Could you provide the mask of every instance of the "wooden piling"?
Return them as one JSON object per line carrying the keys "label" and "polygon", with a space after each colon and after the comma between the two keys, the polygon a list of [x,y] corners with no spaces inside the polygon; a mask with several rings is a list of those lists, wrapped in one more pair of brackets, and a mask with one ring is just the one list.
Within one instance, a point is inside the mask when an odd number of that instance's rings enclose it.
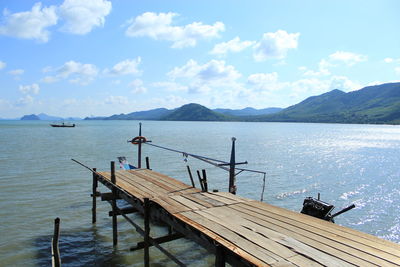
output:
{"label": "wooden piling", "polygon": [[187,168],[190,180],[191,180],[192,187],[195,188],[195,185],[191,171],[189,166],[187,164]]}
{"label": "wooden piling", "polygon": [[215,248],[216,249],[215,254],[215,267],[225,267],[225,256],[223,248],[221,245],[217,244]]}
{"label": "wooden piling", "polygon": [[203,169],[202,170],[203,180],[202,178],[204,188],[204,192],[208,192],[208,185],[207,180],[206,171],[207,170]]}
{"label": "wooden piling", "polygon": [[[113,199],[111,200],[112,206],[112,213],[113,211],[112,217],[113,237],[113,245],[116,246],[118,242],[117,220],[117,205],[116,201],[117,197],[117,190],[114,186],[112,189]],[[115,185],[116,185],[115,166],[115,162],[113,161],[111,161],[111,182]]]}
{"label": "wooden piling", "polygon": [[197,173],[198,177],[202,192],[204,192],[204,186],[201,175],[200,174],[199,170],[197,170]]}
{"label": "wooden piling", "polygon": [[234,137],[232,137],[232,145],[230,162],[229,175],[229,192],[233,194],[236,194],[235,177],[235,144],[236,138]]}
{"label": "wooden piling", "polygon": [[[141,166],[141,154],[142,142],[141,138],[139,138],[138,143],[138,167],[140,170]],[[143,136],[141,134],[141,125],[143,124],[139,123],[139,137]]]}
{"label": "wooden piling", "polygon": [[97,189],[98,185],[97,174],[94,172],[96,172],[96,168],[93,168],[93,177],[92,194],[92,224],[95,224],[96,222],[96,207]]}
{"label": "wooden piling", "polygon": [[144,261],[145,267],[149,267],[150,257],[149,257],[150,237],[150,207],[149,198],[145,198],[143,199],[144,201]]}
{"label": "wooden piling", "polygon": [[59,248],[59,237],[60,229],[59,231],[60,225],[60,218],[57,217],[55,220],[54,225],[54,232],[52,240],[52,266],[55,267],[59,267],[61,266],[61,262]]}

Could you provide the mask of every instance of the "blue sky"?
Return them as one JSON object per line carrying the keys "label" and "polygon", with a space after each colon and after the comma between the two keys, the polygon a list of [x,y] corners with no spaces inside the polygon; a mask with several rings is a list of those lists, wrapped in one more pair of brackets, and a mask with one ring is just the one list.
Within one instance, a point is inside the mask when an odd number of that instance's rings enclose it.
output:
{"label": "blue sky", "polygon": [[232,1],[160,1],[97,0],[31,1],[0,1],[0,118],[11,118],[40,112],[60,116],[95,116],[125,113],[162,107],[175,108],[188,103],[199,103],[210,108],[285,107],[295,104],[310,96],[338,89],[348,92],[368,85],[400,81],[400,1],[316,1]]}

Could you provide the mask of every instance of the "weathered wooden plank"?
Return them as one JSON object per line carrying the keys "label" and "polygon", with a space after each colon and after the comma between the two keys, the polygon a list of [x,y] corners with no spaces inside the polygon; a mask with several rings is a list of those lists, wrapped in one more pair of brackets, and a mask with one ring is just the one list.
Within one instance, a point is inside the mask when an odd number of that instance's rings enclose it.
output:
{"label": "weathered wooden plank", "polygon": [[[237,229],[242,230],[241,234],[249,238],[252,235],[246,234],[250,231],[258,234],[253,237],[260,237],[265,244],[265,248],[269,248],[270,240],[285,247],[287,249],[300,255],[303,255],[316,261],[323,265],[338,266],[350,266],[349,264],[339,259],[326,254],[294,239],[278,232],[270,229],[260,224],[255,223],[247,216],[243,216],[243,213],[229,207],[224,207],[220,208],[216,208],[210,209],[204,212],[211,212],[217,217],[229,224],[238,225],[242,227]],[[285,259],[287,259],[296,255],[283,255],[276,252]],[[234,221],[231,220],[232,214],[236,215]],[[284,253],[284,250],[280,251]]]}
{"label": "weathered wooden plank", "polygon": [[[180,203],[173,199],[172,199],[168,196],[159,196],[156,198],[152,199],[152,201],[154,201],[160,204],[161,205],[168,211],[172,214],[173,214],[186,211],[190,211],[192,209]],[[160,201],[161,200],[161,201],[163,204],[159,203]]]}
{"label": "weathered wooden plank", "polygon": [[[196,211],[196,213],[200,214],[213,221],[227,228],[246,239],[263,248],[280,257],[281,258],[286,260],[297,255],[298,254],[307,256],[302,260],[307,262],[311,258],[315,260],[311,255],[299,253],[298,252],[300,249],[303,253],[307,251],[305,248],[301,249],[297,246],[298,251],[294,252],[293,247],[288,247],[265,236],[260,234],[256,231],[247,227],[243,227],[242,223],[246,224],[245,220],[241,219],[239,214],[235,214],[234,220],[232,220],[232,212],[225,207],[216,208],[200,211]],[[332,266],[346,266],[345,262],[336,259],[332,257],[328,258],[326,257],[323,262],[328,263]],[[314,251],[313,256],[318,255],[318,252]],[[316,259],[322,259],[322,255]]]}
{"label": "weathered wooden plank", "polygon": [[[299,217],[295,219],[316,228],[323,230],[325,232],[330,232],[337,235],[344,236],[351,239],[358,241],[361,243],[367,243],[375,247],[378,246],[382,246],[382,249],[400,258],[400,245],[377,237],[372,235],[361,232],[353,229],[330,223],[325,221],[315,220],[315,218],[302,214],[301,213],[301,218]],[[248,204],[255,207],[260,210],[267,210],[274,213],[279,214],[285,214],[287,218],[292,212],[292,211],[260,202],[254,202],[249,202]]]}
{"label": "weathered wooden plank", "polygon": [[[342,229],[345,227],[320,220],[301,214],[296,213],[286,210],[282,211],[276,207],[271,206],[270,213],[274,210],[273,214],[283,217],[285,223],[290,223],[299,227],[303,227],[306,231],[312,231],[328,237],[339,243],[345,244],[350,247],[372,255],[379,255],[380,258],[400,264],[400,244],[397,250],[395,250],[382,244],[377,244],[368,238],[373,236],[364,233],[363,238],[346,233],[344,235]],[[292,214],[301,215],[293,218]],[[304,221],[304,215],[307,222],[306,224]],[[353,229],[354,232],[361,233]]]}
{"label": "weathered wooden plank", "polygon": [[185,194],[185,197],[200,204],[201,205],[206,207],[209,208],[217,206],[225,205],[224,203],[216,201],[203,195],[200,193],[193,193],[191,194]]}
{"label": "weathered wooden plank", "polygon": [[136,185],[142,188],[146,188],[146,191],[152,193],[152,195],[166,194],[168,191],[163,188],[144,179],[138,176],[135,176],[129,175],[129,173],[125,171],[119,171],[118,173],[118,177],[129,183]]}
{"label": "weathered wooden plank", "polygon": [[[333,239],[327,237],[322,233],[317,233],[311,229],[305,230],[300,226],[294,226],[289,223],[284,223],[276,218],[269,217],[269,214],[259,214],[257,209],[255,207],[252,211],[250,207],[244,207],[240,208],[241,204],[238,204],[230,207],[246,214],[247,218],[263,225],[269,228],[280,232],[281,233],[294,238],[304,243],[313,248],[322,250],[326,253],[356,265],[363,266],[368,266],[373,264],[382,266],[389,263],[367,253],[352,248]],[[293,214],[292,219],[301,214]],[[253,218],[260,218],[261,220],[256,220]]]}
{"label": "weathered wooden plank", "polygon": [[[212,237],[222,244],[225,240],[234,245],[231,249],[237,252],[242,251],[242,256],[246,256],[246,259],[253,263],[257,266],[264,266],[268,264],[272,264],[277,262],[278,260],[270,255],[266,250],[243,238],[235,233],[224,227],[196,213],[189,211],[191,212],[180,213],[180,219],[183,216],[189,220],[185,220],[185,222],[191,225],[195,226],[197,224],[203,226],[200,228],[204,234],[213,233]],[[195,223],[195,224],[191,224],[190,220]],[[203,231],[205,229],[210,231]]]}
{"label": "weathered wooden plank", "polygon": [[185,195],[172,195],[174,196],[170,196],[170,198],[175,200],[180,203],[186,206],[192,210],[197,210],[206,208],[206,207],[192,200],[185,197]]}

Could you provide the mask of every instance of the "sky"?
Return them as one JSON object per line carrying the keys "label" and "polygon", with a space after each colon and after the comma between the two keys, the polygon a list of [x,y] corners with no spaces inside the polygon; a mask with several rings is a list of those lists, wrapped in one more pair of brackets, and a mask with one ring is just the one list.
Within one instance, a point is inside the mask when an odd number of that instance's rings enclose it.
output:
{"label": "sky", "polygon": [[179,1],[93,0],[36,1],[24,0],[0,0],[0,118],[16,118],[28,114],[44,113],[55,116],[70,117],[105,116],[164,107],[169,109],[196,102],[209,108],[246,108],[289,107],[309,97],[337,89],[348,92],[371,85],[400,81],[400,1],[394,0],[334,0],[258,0]]}

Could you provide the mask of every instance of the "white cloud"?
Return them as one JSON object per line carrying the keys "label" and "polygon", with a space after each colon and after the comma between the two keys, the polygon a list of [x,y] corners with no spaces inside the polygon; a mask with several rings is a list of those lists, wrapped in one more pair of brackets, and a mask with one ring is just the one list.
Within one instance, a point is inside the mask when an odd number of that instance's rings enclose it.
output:
{"label": "white cloud", "polygon": [[254,47],[254,59],[257,61],[264,61],[268,59],[282,59],[286,57],[287,53],[290,49],[296,49],[298,45],[298,39],[301,33],[288,33],[283,30],[279,30],[274,33],[272,32],[264,33],[262,38]]}
{"label": "white cloud", "polygon": [[392,58],[385,58],[384,61],[386,63],[390,63],[394,62],[394,59]]}
{"label": "white cloud", "polygon": [[132,93],[137,94],[142,94],[147,92],[147,88],[143,86],[143,81],[139,79],[136,79],[129,84],[129,85],[132,89],[133,87]]}
{"label": "white cloud", "polygon": [[14,69],[16,70],[12,70],[8,72],[9,74],[17,76],[24,74],[24,70],[22,69]]}
{"label": "white cloud", "polygon": [[33,97],[29,95],[25,95],[25,96],[19,99],[16,103],[17,106],[23,106],[31,104],[34,102],[34,98]]}
{"label": "white cloud", "polygon": [[219,89],[228,87],[232,88],[237,87],[237,79],[241,77],[241,75],[233,66],[225,64],[225,61],[212,60],[205,64],[199,65],[195,60],[189,60],[184,66],[175,68],[167,74],[173,81],[180,80],[182,85],[183,86],[187,86],[189,93],[199,93],[206,94],[214,89]]}
{"label": "white cloud", "polygon": [[25,39],[33,39],[37,40],[41,42],[46,42],[49,40],[50,32],[46,29],[56,24],[58,19],[55,6],[45,7],[42,8],[40,1],[33,6],[31,11],[22,12],[10,14],[7,10],[3,12],[5,16],[4,21],[6,22],[0,26],[0,35],[5,35]]}
{"label": "white cloud", "polygon": [[323,59],[319,62],[318,67],[318,71],[311,70],[306,67],[305,67],[300,68],[300,70],[304,71],[304,76],[323,76],[330,75],[331,73],[329,69],[330,68],[336,66],[325,59]]}
{"label": "white cloud", "polygon": [[24,94],[38,94],[40,90],[40,88],[38,84],[34,83],[35,84],[27,85],[20,85],[19,87],[19,91],[23,93]]}
{"label": "white cloud", "polygon": [[0,70],[5,68],[6,67],[6,63],[2,61],[0,61]]}
{"label": "white cloud", "polygon": [[41,81],[48,83],[56,82],[62,79],[66,79],[70,78],[69,82],[85,85],[91,82],[98,74],[98,70],[96,66],[92,64],[85,64],[78,62],[72,61],[68,61],[62,66],[54,70],[53,68],[49,67],[45,68],[47,72],[55,71],[57,73],[53,76],[47,76]]}
{"label": "white cloud", "polygon": [[123,96],[110,96],[106,98],[104,102],[106,103],[104,104],[117,105],[127,105],[129,102],[127,98]]}
{"label": "white cloud", "polygon": [[282,84],[278,83],[278,74],[275,72],[271,73],[258,73],[250,75],[247,80],[248,84],[252,86],[256,89],[270,91],[278,90],[282,88]]}
{"label": "white cloud", "polygon": [[338,51],[328,56],[331,61],[338,61],[343,63],[349,66],[351,66],[357,63],[367,61],[367,56],[350,52],[340,51]]}
{"label": "white cloud", "polygon": [[187,92],[188,91],[188,87],[175,82],[156,82],[151,84],[153,85],[151,86],[162,88],[167,91],[172,91],[172,92],[176,91],[180,91]]}
{"label": "white cloud", "polygon": [[140,72],[138,68],[141,62],[141,58],[139,56],[138,58],[130,60],[131,59],[127,59],[116,64],[116,66],[115,64],[111,70],[106,69],[104,72],[107,73],[109,73],[113,75],[118,75],[135,74],[139,74]]}
{"label": "white cloud", "polygon": [[353,81],[351,81],[348,77],[342,76],[333,76],[331,79],[330,89],[337,89],[348,92],[348,91],[352,91],[360,89],[363,86],[358,83]]}
{"label": "white cloud", "polygon": [[399,75],[400,75],[400,67],[396,67],[395,70],[396,74]]}
{"label": "white cloud", "polygon": [[235,37],[235,38],[227,42],[223,42],[215,45],[213,49],[213,50],[209,53],[219,55],[224,55],[228,53],[229,52],[236,53],[241,51],[255,44],[255,42],[253,41],[240,41],[240,37]]}
{"label": "white cloud", "polygon": [[191,46],[195,46],[199,40],[209,38],[219,37],[219,33],[225,30],[225,25],[221,22],[217,22],[212,25],[206,25],[201,22],[194,22],[190,24],[182,26],[173,26],[172,24],[174,16],[175,18],[179,14],[168,12],[170,13],[160,13],[146,12],[127,22],[129,25],[126,31],[126,35],[130,37],[149,37],[156,40],[164,40],[173,42],[172,48],[181,48]]}
{"label": "white cloud", "polygon": [[89,33],[93,28],[103,26],[105,22],[105,18],[110,12],[112,8],[112,5],[110,1],[102,0],[87,0],[83,1],[79,0],[65,0],[59,8],[59,13],[61,17],[65,20],[65,24],[61,28],[61,30],[74,34],[79,34],[81,35]]}

